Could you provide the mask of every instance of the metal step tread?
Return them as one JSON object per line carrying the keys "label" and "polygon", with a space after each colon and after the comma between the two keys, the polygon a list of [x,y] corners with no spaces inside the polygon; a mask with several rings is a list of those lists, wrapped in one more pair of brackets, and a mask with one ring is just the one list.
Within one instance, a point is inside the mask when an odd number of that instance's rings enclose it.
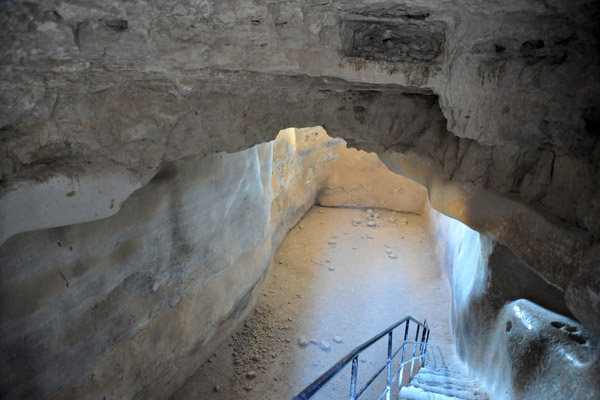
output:
{"label": "metal step tread", "polygon": [[420,369],[410,382],[410,386],[401,388],[398,399],[411,400],[489,400],[488,396],[479,386],[477,380],[468,376],[464,367],[460,366],[449,367],[444,365],[442,366],[427,366]]}
{"label": "metal step tread", "polygon": [[449,376],[441,374],[421,371],[412,379],[419,382],[427,384],[436,385],[450,385],[462,387],[477,387],[477,382],[473,379],[466,376],[456,377],[458,376]]}
{"label": "metal step tread", "polygon": [[419,370],[419,372],[423,371],[424,372],[441,375],[455,377],[459,378],[462,377],[467,377],[468,379],[468,374],[462,366],[453,367],[441,366],[437,366],[433,367],[428,365],[426,365]]}
{"label": "metal step tread", "polygon": [[459,398],[467,400],[476,400],[485,399],[487,396],[480,391],[477,386],[460,386],[449,384],[451,385],[442,385],[434,384],[436,385],[425,384],[414,380],[411,382],[411,386],[429,392],[453,396]]}
{"label": "metal step tread", "polygon": [[403,387],[400,392],[399,399],[404,400],[464,400],[458,397],[425,391],[425,390],[411,386]]}

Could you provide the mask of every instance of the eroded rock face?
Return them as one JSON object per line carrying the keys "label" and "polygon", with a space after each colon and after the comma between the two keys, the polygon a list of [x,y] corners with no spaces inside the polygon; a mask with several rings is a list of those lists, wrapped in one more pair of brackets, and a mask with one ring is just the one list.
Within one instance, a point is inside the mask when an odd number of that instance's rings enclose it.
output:
{"label": "eroded rock face", "polygon": [[472,230],[463,224],[432,210],[430,220],[438,247],[438,252],[444,272],[449,281],[452,292],[451,319],[458,354],[468,363],[470,372],[479,378],[492,398],[536,399],[542,396],[552,398],[565,396],[576,399],[595,399],[600,392],[596,379],[600,366],[600,340],[593,332],[566,316],[569,312],[560,290],[544,282],[523,264],[510,249]]}
{"label": "eroded rock face", "polygon": [[[336,132],[344,132],[349,141],[364,142],[360,132],[369,127],[379,132],[376,138],[388,146],[400,140],[409,144],[423,132],[432,132],[428,135],[437,138],[443,135],[444,120],[432,96],[412,94],[392,85],[380,88],[369,85],[353,86],[343,81],[301,77],[290,78],[249,73],[214,72],[208,77],[201,73],[194,73],[188,77],[193,83],[195,95],[188,97],[178,95],[176,89],[163,82],[154,92],[140,86],[129,92],[122,90],[119,81],[104,82],[110,87],[73,107],[68,102],[56,105],[56,111],[90,117],[73,121],[67,116],[63,125],[49,127],[23,135],[13,132],[5,142],[9,160],[15,160],[13,173],[6,175],[2,212],[5,223],[0,228],[3,239],[23,230],[87,221],[114,214],[123,201],[118,201],[151,179],[160,164],[192,156],[202,157],[217,151],[237,151],[253,145],[257,141],[271,141],[280,127],[306,125],[323,125]],[[39,159],[20,159],[21,155],[29,154],[48,132],[47,128],[69,142],[69,146],[58,148],[52,146],[45,148],[49,158]],[[105,148],[98,140],[98,123],[112,126],[111,145]],[[23,196],[31,203],[30,208],[51,210],[55,219],[24,212],[21,206]],[[113,180],[119,183],[118,189],[100,183],[111,168],[122,173]],[[43,185],[38,180],[65,181],[63,186],[53,183],[54,192],[47,196]],[[108,199],[99,204],[91,203],[99,191]],[[176,121],[167,116],[176,106],[181,108]],[[95,188],[79,184],[78,180],[99,182]],[[97,105],[104,102],[113,104],[110,112]],[[163,102],[160,97],[173,95],[173,102]],[[147,131],[149,125],[166,128]],[[82,210],[76,213],[70,212],[74,207]],[[110,115],[117,112],[122,116]]]}
{"label": "eroded rock face", "polygon": [[4,27],[0,50],[0,243],[22,232],[94,221],[116,214],[128,196],[147,185],[169,164],[190,157],[204,158],[221,151],[236,152],[273,139],[279,129],[289,126],[323,125],[331,135],[346,138],[351,146],[379,153],[389,168],[427,185],[434,207],[487,234],[511,250],[546,283],[567,294],[567,304],[573,315],[599,334],[597,267],[591,250],[600,237],[600,149],[599,130],[600,77],[597,22],[600,17],[600,5],[594,0],[532,2],[523,0],[471,2],[468,8],[456,1],[411,0],[402,4],[354,0],[268,1],[255,0],[136,2],[66,1],[9,2],[1,5],[0,24]]}
{"label": "eroded rock face", "polygon": [[[22,233],[7,240],[0,248],[0,352],[3,362],[1,367],[0,396],[7,399],[78,398],[167,398],[186,377],[193,373],[252,307],[261,288],[272,255],[287,233],[316,201],[329,205],[367,206],[373,204],[406,212],[421,213],[426,200],[426,190],[419,185],[386,169],[376,156],[348,148],[342,140],[330,138],[323,129],[317,128],[283,130],[274,141],[232,154],[218,153],[199,159],[190,157],[165,164],[149,183],[131,195],[116,214],[104,219],[55,228]],[[383,188],[372,183],[383,182]]]}
{"label": "eroded rock face", "polygon": [[432,23],[426,23],[419,21],[404,21],[400,19],[392,22],[352,19],[344,19],[343,32],[343,55],[350,57],[356,57],[368,60],[379,60],[397,62],[408,62],[412,63],[429,62],[439,57],[442,52],[444,41],[445,24],[440,21]]}
{"label": "eroded rock face", "polygon": [[[467,9],[451,2],[412,1],[401,6],[385,2],[368,5],[361,1],[271,2],[245,0],[220,2],[117,3],[113,8],[94,2],[84,5],[66,2],[12,3],[4,6],[2,18],[7,29],[0,53],[2,84],[3,187],[5,192],[59,175],[95,175],[92,166],[125,168],[132,176],[131,188],[146,184],[164,161],[191,154],[204,155],[217,151],[237,151],[270,139],[283,126],[324,124],[332,135],[353,139],[355,135],[330,125],[330,119],[364,122],[358,146],[373,148],[390,143],[381,137],[402,136],[395,125],[409,124],[424,112],[409,111],[383,119],[394,124],[378,124],[382,113],[368,119],[372,107],[363,105],[369,97],[377,108],[379,87],[365,89],[361,84],[396,84],[399,93],[413,87],[437,96],[447,128],[432,144],[392,139],[392,143],[435,154],[448,177],[505,193],[513,193],[600,237],[598,190],[598,60],[595,24],[599,11],[596,2],[555,2],[544,6],[521,1],[499,4],[482,0]],[[346,98],[345,104],[322,108],[329,118],[308,118],[300,113],[292,120],[276,116],[314,103],[314,98],[305,95],[308,76],[341,77],[347,90],[362,94]],[[247,75],[238,71],[255,71],[259,75]]]}
{"label": "eroded rock face", "polygon": [[546,310],[526,300],[519,300],[508,304],[502,309],[496,325],[489,356],[483,372],[498,397],[505,396],[521,399],[535,399],[541,396],[554,397],[567,393],[571,399],[597,399],[600,387],[596,378],[600,370],[600,343],[597,337],[578,323],[561,315]]}
{"label": "eroded rock face", "polygon": [[[4,190],[12,190],[23,183],[71,173],[94,175],[90,165],[124,167],[134,176],[132,186],[145,184],[165,160],[187,153],[203,155],[218,151],[237,151],[271,139],[280,128],[292,125],[303,126],[326,123],[298,115],[299,123],[264,127],[263,120],[277,121],[276,115],[313,102],[301,94],[307,89],[298,77],[337,77],[346,81],[346,90],[360,90],[360,84],[394,84],[401,88],[419,88],[438,95],[449,143],[415,146],[428,152],[438,145],[442,156],[436,157],[454,180],[467,181],[505,193],[513,193],[592,233],[597,241],[600,211],[598,173],[598,37],[596,27],[600,7],[594,1],[535,3],[515,0],[501,4],[480,0],[467,9],[456,2],[411,1],[400,6],[389,2],[367,3],[362,1],[268,2],[249,0],[121,3],[108,7],[105,3],[40,2],[3,4],[2,22],[7,27],[0,51],[2,95],[2,169]],[[376,124],[361,129],[363,141],[378,146],[381,135],[395,134]],[[271,75],[282,76],[285,91],[299,91],[281,102],[281,85],[271,82]],[[344,109],[355,110],[356,118],[365,120],[362,99]],[[346,118],[338,107],[330,107],[326,114]],[[349,135],[325,124],[333,136]],[[227,95],[245,97],[237,102],[219,98]],[[241,71],[255,71],[259,76],[237,74]],[[402,124],[415,119],[405,115]],[[455,175],[456,164],[465,166]]]}
{"label": "eroded rock face", "polygon": [[[215,334],[226,332],[244,311],[268,264],[271,252],[269,207],[272,148],[269,143],[236,155],[217,155],[200,160],[180,161],[165,165],[149,184],[132,195],[117,214],[110,218],[76,225],[26,233],[11,238],[1,247],[0,258],[2,267],[1,296],[2,376],[0,390],[4,398],[50,398],[74,383],[64,394],[64,398],[108,396],[126,398],[135,393],[146,393],[152,383],[156,394],[168,395],[168,382],[177,379],[177,374],[191,374],[195,369],[193,360],[204,355],[210,347],[198,345],[216,339]],[[177,371],[168,367],[173,363],[178,365]],[[238,187],[247,189],[238,193]]]}

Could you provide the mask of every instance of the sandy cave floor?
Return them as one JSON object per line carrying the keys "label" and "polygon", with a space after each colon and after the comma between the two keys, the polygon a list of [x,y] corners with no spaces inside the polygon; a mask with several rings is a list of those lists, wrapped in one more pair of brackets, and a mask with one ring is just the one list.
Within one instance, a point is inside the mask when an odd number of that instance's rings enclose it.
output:
{"label": "sandy cave floor", "polygon": [[[377,209],[376,227],[367,227],[367,209],[341,208],[327,208],[314,206],[289,233],[275,255],[264,289],[255,308],[237,331],[221,345],[215,353],[173,396],[172,400],[193,399],[290,399],[352,349],[405,316],[410,315],[421,321],[426,318],[431,329],[429,358],[435,362],[455,363],[449,324],[449,293],[442,275],[425,219],[421,216]],[[387,349],[385,341],[381,341],[361,357],[359,365],[359,385],[364,382],[385,362]],[[316,398],[323,399],[349,398],[349,366],[322,390]],[[368,390],[362,398],[374,398],[375,389],[385,387],[385,371],[371,394]],[[395,338],[400,338],[403,332],[395,331]],[[353,220],[362,220],[358,226],[353,226]]]}

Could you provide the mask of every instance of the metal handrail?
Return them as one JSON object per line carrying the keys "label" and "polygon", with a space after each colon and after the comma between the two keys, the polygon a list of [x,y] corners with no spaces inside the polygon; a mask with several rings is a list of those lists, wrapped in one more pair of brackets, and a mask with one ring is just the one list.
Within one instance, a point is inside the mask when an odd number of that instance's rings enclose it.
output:
{"label": "metal handrail", "polygon": [[[411,363],[410,376],[414,371],[414,361],[418,359],[422,366],[424,365],[430,332],[426,320],[422,323],[411,317],[407,316],[400,320],[369,340],[355,348],[293,398],[293,400],[306,400],[311,398],[345,367],[348,363],[352,362],[351,382],[349,400],[357,400],[375,379],[387,368],[387,386],[383,393],[379,398],[380,400],[384,398],[390,399],[391,387],[399,376],[401,385],[402,376],[405,365]],[[379,340],[387,334],[388,336],[388,355],[386,363],[377,371],[357,393],[356,390],[359,354]],[[395,353],[392,349],[393,330],[404,323],[406,324],[403,343]],[[400,351],[402,350],[401,362],[399,371],[392,377],[391,365],[392,361]],[[409,325],[410,321],[416,323],[417,328],[414,342],[408,341]],[[413,344],[413,354],[410,360],[405,360],[407,344]],[[421,340],[419,342],[419,332],[421,327],[423,328]],[[419,355],[417,356],[417,347],[419,347]]]}

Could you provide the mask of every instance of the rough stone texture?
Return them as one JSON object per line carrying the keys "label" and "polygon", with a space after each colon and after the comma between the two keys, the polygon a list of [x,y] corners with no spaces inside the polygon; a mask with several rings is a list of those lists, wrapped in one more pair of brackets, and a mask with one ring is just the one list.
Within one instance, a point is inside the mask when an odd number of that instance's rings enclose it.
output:
{"label": "rough stone texture", "polygon": [[[183,149],[195,154],[239,150],[261,142],[284,126],[321,124],[310,119],[262,130],[261,119],[272,119],[283,110],[293,110],[311,100],[301,95],[290,95],[287,102],[265,101],[260,97],[277,99],[277,89],[268,82],[270,73],[284,77],[286,89],[296,88],[298,76],[339,77],[356,89],[361,83],[398,85],[404,89],[418,87],[437,94],[453,146],[441,144],[439,160],[448,172],[465,163],[455,179],[518,195],[600,237],[598,190],[598,39],[596,23],[600,9],[595,1],[533,3],[521,0],[500,3],[477,0],[468,9],[453,2],[417,0],[399,5],[389,2],[369,3],[357,0],[294,2],[246,0],[153,3],[144,1],[114,3],[110,6],[96,1],[82,3],[50,1],[3,4],[2,23],[7,28],[0,52],[2,87],[3,186],[9,190],[22,179],[40,179],[78,169],[78,175],[92,174],[87,164],[117,164],[137,175],[137,185],[146,183],[166,158],[181,156]],[[241,102],[211,101],[199,104],[194,99],[214,95],[214,85],[230,83],[232,76],[213,74],[217,70],[259,72],[267,82],[256,81],[256,85],[232,85],[224,93],[243,95]],[[361,136],[377,144],[380,136],[390,133],[378,125],[367,125]],[[361,50],[354,56],[347,56],[347,38]],[[360,103],[349,107],[359,119],[365,117]],[[326,127],[333,135],[346,137],[347,133]],[[169,141],[175,148],[169,152],[164,148]],[[337,114],[337,108],[326,109],[329,115]]]}
{"label": "rough stone texture", "polygon": [[569,311],[584,324],[599,333],[598,284],[593,248],[600,238],[600,89],[599,34],[600,4],[593,0],[504,1],[474,0],[466,7],[458,1],[412,0],[403,3],[359,1],[195,0],[152,2],[146,0],[106,2],[90,1],[27,1],[0,4],[3,39],[0,45],[0,243],[21,232],[92,221],[115,214],[128,196],[146,185],[171,162],[190,157],[202,158],[220,151],[237,152],[273,139],[279,129],[290,126],[322,125],[334,136],[346,138],[350,145],[379,153],[392,171],[408,175],[427,187],[434,207],[503,243],[549,284],[566,293]]}
{"label": "rough stone texture", "polygon": [[600,387],[595,378],[600,370],[600,339],[592,332],[570,318],[564,298],[558,289],[545,283],[531,271],[506,247],[472,230],[462,223],[431,209],[430,221],[438,246],[438,254],[452,292],[451,321],[458,353],[468,365],[470,372],[485,383],[491,398],[537,399],[541,397],[556,398],[567,396],[576,399],[595,399],[600,393]]}
{"label": "rough stone texture", "polygon": [[596,244],[589,253],[578,273],[572,280],[565,293],[566,303],[571,310],[577,310],[576,316],[593,330],[600,333],[600,318],[598,318],[600,307],[600,295],[597,289],[600,285],[600,246]]}
{"label": "rough stone texture", "polygon": [[504,305],[495,326],[489,353],[482,372],[498,398],[533,399],[562,397],[566,392],[571,399],[592,400],[598,398],[600,387],[597,377],[600,372],[600,340],[581,325],[571,319],[544,309],[526,300],[518,300]]}
{"label": "rough stone texture", "polygon": [[0,248],[1,280],[1,299],[2,375],[0,389],[3,398],[49,398],[63,391],[63,398],[141,397],[169,395],[169,384],[195,371],[194,359],[208,354],[213,335],[225,332],[247,307],[252,290],[259,282],[270,260],[270,214],[271,144],[265,144],[236,155],[219,154],[200,160],[178,161],[165,165],[149,184],[132,195],[117,214],[107,219],[63,227],[25,233],[12,237]]}
{"label": "rough stone texture", "polygon": [[[542,213],[508,196],[500,195],[487,189],[481,188],[472,183],[460,183],[444,178],[437,163],[429,158],[409,153],[388,152],[381,155],[382,161],[393,171],[413,178],[427,187],[432,207],[447,215],[462,221],[475,230],[486,233],[496,241],[508,247],[524,262],[523,267],[529,267],[546,282],[559,290],[558,295],[563,298],[565,290],[570,286],[572,291],[590,291],[586,298],[593,299],[600,289],[594,281],[575,281],[579,268],[590,271],[591,263],[584,264],[584,260],[589,260],[593,255],[590,251],[591,238],[588,233],[565,223],[547,214]],[[576,307],[574,302],[568,303],[570,312],[592,329],[597,325],[600,318],[594,301],[579,301]]]}
{"label": "rough stone texture", "polygon": [[[140,139],[154,149],[138,160],[127,143],[132,138],[116,139],[114,146],[104,150],[95,145],[85,151],[93,155],[93,161],[85,161],[86,155],[70,153],[71,146],[64,149],[47,149],[53,160],[37,160],[31,165],[22,165],[17,173],[28,174],[28,178],[6,178],[5,194],[0,201],[3,222],[0,226],[0,234],[4,239],[23,230],[87,221],[114,214],[121,203],[118,199],[123,198],[151,178],[157,165],[191,156],[201,157],[219,150],[234,152],[250,146],[257,140],[270,141],[281,127],[298,125],[304,123],[324,126],[336,132],[345,132],[345,136],[352,142],[361,142],[360,132],[369,126],[377,129],[383,143],[390,135],[388,131],[393,128],[393,134],[402,133],[408,143],[424,131],[434,131],[429,136],[442,136],[444,120],[432,97],[408,94],[402,89],[392,85],[376,89],[371,86],[353,87],[342,81],[311,78],[294,78],[294,86],[290,87],[290,78],[246,73],[213,73],[209,78],[196,74],[194,84],[206,91],[180,101],[186,104],[187,110],[165,138]],[[136,124],[147,125],[145,119],[159,120],[166,111],[154,112],[162,103],[158,97],[163,96],[146,90],[130,99],[130,94],[119,95],[114,111],[147,105],[152,110],[143,116],[138,112],[124,115],[129,119],[138,118]],[[69,141],[94,140],[94,120],[99,119],[113,120],[114,114],[96,118],[100,99],[80,104],[75,108],[80,115],[88,115],[90,119],[81,121],[83,131],[62,128]],[[30,209],[49,209],[54,217],[50,218],[44,213],[32,213],[22,207],[25,200]],[[112,164],[120,174],[114,173],[110,185],[104,182]],[[111,82],[112,90],[121,92],[120,82]],[[53,192],[47,193],[49,184],[38,183],[50,179]],[[34,132],[29,132],[31,141],[41,140]],[[74,108],[65,103],[65,113],[72,113]],[[241,142],[237,137],[237,132],[246,132]],[[10,137],[6,143],[8,147],[16,145]],[[97,185],[81,185],[87,181],[93,182]],[[271,91],[261,91],[260,87],[269,87]],[[106,201],[99,201],[99,191]],[[299,98],[303,98],[303,103],[297,104]],[[164,107],[173,108],[171,102]],[[55,181],[66,182],[59,186]],[[271,108],[274,113],[264,113]],[[139,127],[141,133],[145,128]]]}
{"label": "rough stone texture", "polygon": [[324,206],[337,206],[360,207],[375,206],[408,213],[422,214],[427,203],[427,194],[424,187],[411,180],[390,172],[375,155],[347,148],[344,141],[330,138],[321,126],[301,129],[291,128],[279,132],[273,144],[273,167],[272,180],[273,196],[271,208],[271,221],[273,236],[273,249],[277,248],[287,233],[301,218],[315,202]]}
{"label": "rough stone texture", "polygon": [[344,19],[342,38],[343,42],[343,55],[351,57],[357,57],[369,60],[380,60],[396,62],[430,62],[440,55],[443,47],[445,24],[441,22],[427,23],[412,20],[406,21],[402,19],[389,22],[378,20],[360,20]]}
{"label": "rough stone texture", "polygon": [[[336,193],[325,196],[329,205],[365,206],[374,203],[405,212],[421,212],[426,200],[425,188],[387,170],[375,156],[347,148],[342,140],[330,138],[322,128],[292,129],[281,131],[276,140],[233,154],[218,153],[201,159],[188,158],[166,163],[148,184],[131,195],[116,214],[104,219],[62,227],[21,233],[7,240],[0,248],[0,348],[2,360],[0,387],[0,397],[8,399],[35,398],[165,398],[209,356],[214,348],[236,325],[254,303],[274,251],[288,232],[315,202],[321,192]],[[353,194],[357,187],[361,188],[360,197]],[[372,182],[382,182],[384,187],[376,187]]]}

